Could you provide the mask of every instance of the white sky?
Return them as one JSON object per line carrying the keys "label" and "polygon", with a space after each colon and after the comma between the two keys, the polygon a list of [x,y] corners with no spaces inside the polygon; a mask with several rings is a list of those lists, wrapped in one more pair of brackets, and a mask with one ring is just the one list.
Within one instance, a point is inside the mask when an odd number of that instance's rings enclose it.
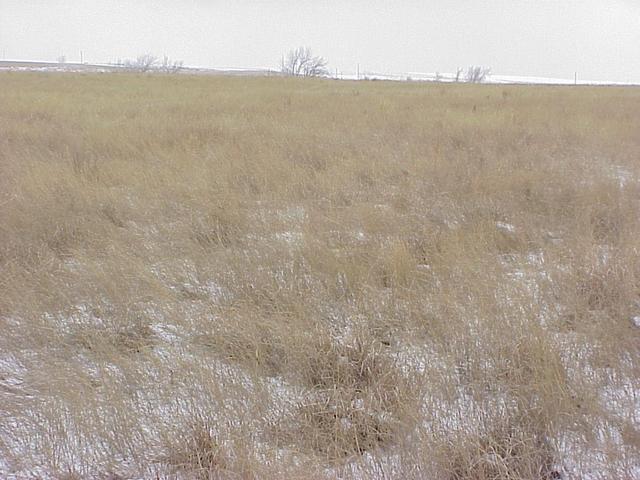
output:
{"label": "white sky", "polygon": [[473,64],[489,66],[495,74],[572,78],[576,70],[580,79],[640,82],[640,0],[386,0],[172,0],[0,0],[0,59],[53,60],[63,54],[71,61],[77,61],[83,49],[85,61],[98,63],[133,57],[141,53],[167,54],[190,65],[214,67],[277,67],[282,54],[290,48],[305,45],[327,58],[331,68],[347,73],[355,71],[359,62],[362,70],[389,73],[450,71]]}

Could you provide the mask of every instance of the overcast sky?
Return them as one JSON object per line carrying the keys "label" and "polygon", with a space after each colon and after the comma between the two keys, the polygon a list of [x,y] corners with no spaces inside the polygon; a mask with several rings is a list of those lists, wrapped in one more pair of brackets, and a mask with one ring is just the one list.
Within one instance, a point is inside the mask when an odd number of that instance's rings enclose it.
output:
{"label": "overcast sky", "polygon": [[78,61],[81,49],[87,62],[106,62],[150,52],[159,56],[166,54],[189,65],[215,67],[277,67],[282,54],[290,48],[305,44],[327,58],[333,71],[354,72],[359,62],[362,70],[390,73],[453,71],[459,66],[480,65],[491,67],[495,74],[572,78],[575,70],[582,79],[640,82],[640,0],[280,0],[67,0],[0,0],[0,55],[6,59],[53,60],[64,54],[69,61]]}

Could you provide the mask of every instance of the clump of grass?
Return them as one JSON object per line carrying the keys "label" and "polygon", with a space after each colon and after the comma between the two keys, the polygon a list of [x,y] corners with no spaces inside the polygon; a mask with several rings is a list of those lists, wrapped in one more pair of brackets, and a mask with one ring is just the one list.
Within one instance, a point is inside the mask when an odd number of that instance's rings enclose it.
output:
{"label": "clump of grass", "polygon": [[393,443],[407,426],[418,407],[418,391],[409,378],[389,355],[388,347],[375,338],[370,332],[360,331],[341,343],[327,333],[316,332],[299,354],[309,358],[299,358],[297,375],[309,389],[309,397],[298,405],[293,412],[293,435],[297,447],[319,453],[329,462],[334,462],[357,455],[378,451]]}
{"label": "clump of grass", "polygon": [[543,432],[536,431],[537,426],[530,423],[530,419],[507,418],[499,420],[485,433],[469,436],[460,443],[449,442],[441,453],[444,463],[441,467],[444,471],[447,479],[455,480],[508,480],[512,479],[555,480],[563,478],[552,448]]}
{"label": "clump of grass", "polygon": [[258,372],[264,375],[275,375],[282,374],[287,369],[287,347],[288,341],[286,337],[288,333],[282,323],[283,319],[276,317],[264,317],[257,310],[247,307],[221,311],[221,316],[212,321],[212,325],[208,326],[207,331],[199,331],[194,333],[194,343],[207,349],[219,356],[221,360],[237,364],[248,368],[250,372]]}
{"label": "clump of grass", "polygon": [[215,425],[201,418],[193,421],[191,425],[182,432],[177,439],[171,439],[166,452],[162,459],[168,466],[170,472],[184,475],[188,478],[196,480],[205,480],[241,478],[257,478],[248,471],[242,471],[242,447],[238,444],[236,452],[232,451],[230,446],[219,438],[215,432]]}

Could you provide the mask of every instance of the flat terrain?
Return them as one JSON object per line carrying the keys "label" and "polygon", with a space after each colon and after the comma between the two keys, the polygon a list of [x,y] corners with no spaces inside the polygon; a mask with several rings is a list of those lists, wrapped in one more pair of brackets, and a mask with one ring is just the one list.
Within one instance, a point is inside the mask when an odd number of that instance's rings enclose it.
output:
{"label": "flat terrain", "polygon": [[634,479],[640,471],[640,89],[454,85],[226,77],[0,73],[0,478],[111,479]]}

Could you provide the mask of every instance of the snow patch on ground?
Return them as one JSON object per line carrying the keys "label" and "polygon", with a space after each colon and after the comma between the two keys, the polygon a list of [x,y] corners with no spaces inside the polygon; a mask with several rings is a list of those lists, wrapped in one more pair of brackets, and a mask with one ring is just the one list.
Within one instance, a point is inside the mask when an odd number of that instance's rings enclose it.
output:
{"label": "snow patch on ground", "polygon": [[513,225],[508,223],[500,221],[496,223],[497,228],[500,230],[510,233],[515,233],[516,229]]}

